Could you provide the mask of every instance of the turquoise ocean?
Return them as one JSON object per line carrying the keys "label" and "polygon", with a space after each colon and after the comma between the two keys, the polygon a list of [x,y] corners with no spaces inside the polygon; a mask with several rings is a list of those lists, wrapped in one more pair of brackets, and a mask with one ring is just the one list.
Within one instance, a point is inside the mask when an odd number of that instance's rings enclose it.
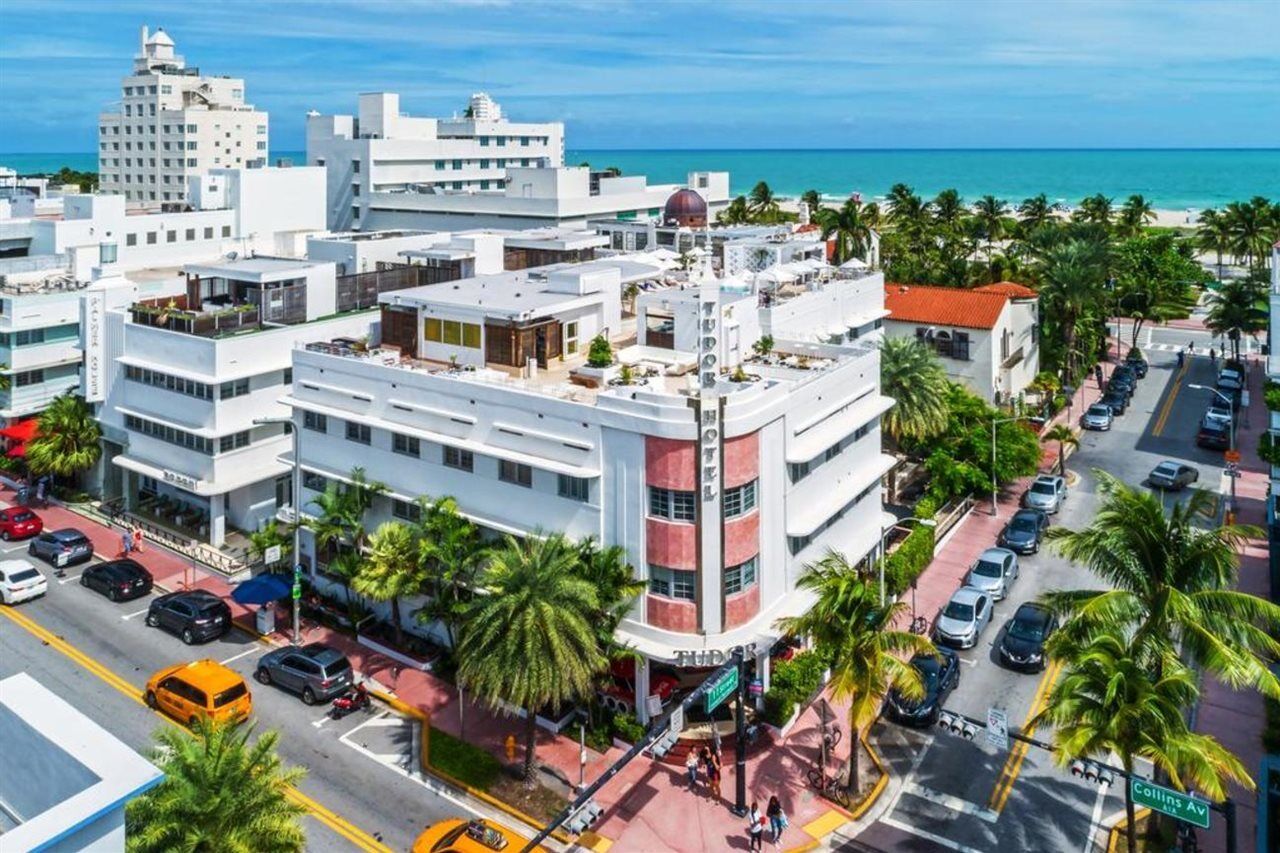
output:
{"label": "turquoise ocean", "polygon": [[[868,200],[884,195],[894,183],[905,182],[927,197],[951,186],[970,199],[988,193],[1015,203],[1043,191],[1050,199],[1072,204],[1098,191],[1121,200],[1132,194],[1143,194],[1157,209],[1207,208],[1260,195],[1280,200],[1280,148],[1267,149],[1035,150],[571,150],[566,153],[566,163],[589,162],[595,169],[616,166],[629,175],[644,174],[654,183],[683,182],[689,171],[714,170],[730,172],[733,194],[747,193],[758,180],[767,181],[776,194],[794,196],[812,188],[835,198],[859,191]],[[94,152],[72,153],[0,153],[0,164],[24,173],[56,170],[64,165],[81,170],[97,169]],[[272,158],[291,158],[296,165],[306,161],[302,151],[272,152]]]}

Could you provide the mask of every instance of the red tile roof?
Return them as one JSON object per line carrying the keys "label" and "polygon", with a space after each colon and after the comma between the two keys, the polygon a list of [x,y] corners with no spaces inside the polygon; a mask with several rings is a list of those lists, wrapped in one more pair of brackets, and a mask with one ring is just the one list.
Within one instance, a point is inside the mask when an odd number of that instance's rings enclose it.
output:
{"label": "red tile roof", "polygon": [[1004,293],[972,289],[917,285],[885,284],[885,307],[890,313],[889,320],[966,328],[993,329],[1010,297]]}
{"label": "red tile roof", "polygon": [[1002,293],[1011,298],[1016,299],[1037,298],[1037,292],[1028,286],[1019,283],[1008,281],[1003,281],[977,287],[973,289],[980,292]]}

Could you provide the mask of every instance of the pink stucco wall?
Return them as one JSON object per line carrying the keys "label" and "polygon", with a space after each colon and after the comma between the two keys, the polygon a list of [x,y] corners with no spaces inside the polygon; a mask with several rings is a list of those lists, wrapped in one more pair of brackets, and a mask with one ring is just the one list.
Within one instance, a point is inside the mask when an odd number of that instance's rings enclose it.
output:
{"label": "pink stucco wall", "polygon": [[760,551],[759,536],[759,510],[753,510],[749,514],[724,521],[724,551],[723,562],[725,566],[737,565],[757,555]]}
{"label": "pink stucco wall", "polygon": [[732,488],[757,479],[759,466],[759,432],[753,432],[749,434],[726,440],[723,446],[723,483],[725,488]]}
{"label": "pink stucco wall", "polygon": [[697,471],[697,456],[694,442],[647,436],[645,440],[646,468],[646,481],[649,486],[687,491],[696,491]]}
{"label": "pink stucco wall", "polygon": [[697,569],[697,526],[691,523],[670,522],[653,518],[646,518],[646,559],[648,563],[675,569],[692,570]]}
{"label": "pink stucco wall", "polygon": [[760,585],[758,582],[750,588],[725,599],[725,629],[730,629],[744,624],[758,614],[760,607]]}
{"label": "pink stucco wall", "polygon": [[672,599],[646,594],[646,619],[648,624],[667,630],[685,633],[694,633],[697,629],[697,612],[695,602]]}

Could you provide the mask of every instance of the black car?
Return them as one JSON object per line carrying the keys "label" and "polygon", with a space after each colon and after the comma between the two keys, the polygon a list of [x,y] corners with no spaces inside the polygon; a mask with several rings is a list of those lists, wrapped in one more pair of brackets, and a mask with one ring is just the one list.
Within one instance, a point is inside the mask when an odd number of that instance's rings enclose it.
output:
{"label": "black car", "polygon": [[959,660],[956,653],[944,647],[938,647],[936,656],[931,654],[915,656],[910,663],[920,674],[924,689],[924,697],[918,701],[907,699],[895,690],[890,692],[887,704],[891,718],[905,725],[925,726],[934,724],[947,697],[959,684],[960,674]]}
{"label": "black car", "polygon": [[1196,438],[1196,444],[1201,447],[1217,450],[1228,450],[1231,442],[1229,423],[1214,418],[1206,417],[1202,422]]}
{"label": "black car", "polygon": [[1135,349],[1130,351],[1125,360],[1124,366],[1132,369],[1139,378],[1143,378],[1148,374],[1149,366],[1142,354]]}
{"label": "black car", "polygon": [[30,541],[28,552],[31,556],[38,557],[57,567],[63,567],[89,560],[93,557],[93,546],[90,540],[80,531],[73,528],[65,528],[51,531],[46,530]]}
{"label": "black car", "polygon": [[139,598],[150,593],[153,586],[153,578],[146,569],[131,559],[123,559],[101,563],[86,568],[80,576],[81,585],[97,591],[108,597],[111,601],[121,601]]}
{"label": "black car", "polygon": [[152,601],[146,619],[147,626],[163,628],[179,636],[188,645],[222,636],[231,628],[231,613],[227,604],[219,597],[208,591],[196,589],[165,594]]}
{"label": "black car", "polygon": [[1123,375],[1119,376],[1113,376],[1107,383],[1106,389],[1108,393],[1117,392],[1124,394],[1126,397],[1131,397],[1136,388],[1136,380],[1132,376]]}
{"label": "black car", "polygon": [[1045,666],[1045,644],[1058,626],[1057,617],[1041,606],[1031,603],[1024,603],[1018,609],[1004,632],[999,651],[1001,663],[1010,668],[1034,672],[1044,671]]}
{"label": "black car", "polygon": [[1020,509],[1012,517],[1000,533],[997,544],[1021,554],[1031,554],[1037,552],[1049,523],[1048,515],[1037,509]]}
{"label": "black car", "polygon": [[1126,363],[1114,369],[1111,375],[1113,380],[1116,379],[1129,380],[1136,384],[1140,377],[1137,371]]}
{"label": "black car", "polygon": [[1111,408],[1113,415],[1118,416],[1123,415],[1126,411],[1129,399],[1126,395],[1117,391],[1108,391],[1099,402]]}

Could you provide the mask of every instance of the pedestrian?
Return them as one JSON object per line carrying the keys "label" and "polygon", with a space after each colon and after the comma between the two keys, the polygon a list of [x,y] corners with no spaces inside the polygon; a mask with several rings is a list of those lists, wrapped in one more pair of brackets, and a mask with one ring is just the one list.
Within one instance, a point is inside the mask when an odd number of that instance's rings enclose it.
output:
{"label": "pedestrian", "polygon": [[765,817],[760,814],[757,802],[753,801],[748,816],[749,821],[748,830],[750,843],[749,844],[749,850],[762,850],[763,834],[763,829],[767,822]]}
{"label": "pedestrian", "polygon": [[716,753],[710,751],[708,765],[708,786],[712,796],[716,799],[720,798],[721,769],[720,758]]}
{"label": "pedestrian", "polygon": [[1190,341],[1188,345],[1188,350],[1190,354],[1194,356],[1195,350],[1195,346],[1194,341]]}
{"label": "pedestrian", "polygon": [[1216,351],[1212,346],[1209,350],[1209,357],[1211,362],[1211,366],[1216,365]]}
{"label": "pedestrian", "polygon": [[133,546],[133,550],[141,554],[143,550],[144,535],[142,529],[139,527],[134,527],[132,532]]}
{"label": "pedestrian", "polygon": [[685,764],[688,782],[691,791],[697,786],[698,775],[699,757],[697,753],[691,748],[688,753]]}
{"label": "pedestrian", "polygon": [[787,827],[787,819],[777,795],[771,796],[767,807],[766,812],[772,832],[772,841],[775,845],[779,843],[782,832]]}
{"label": "pedestrian", "polygon": [[128,527],[124,526],[121,533],[122,552],[122,556],[127,557],[132,552],[134,545],[134,539],[132,533]]}
{"label": "pedestrian", "polygon": [[47,507],[46,495],[47,483],[47,478],[42,476],[37,480],[36,489],[36,503],[38,506]]}

